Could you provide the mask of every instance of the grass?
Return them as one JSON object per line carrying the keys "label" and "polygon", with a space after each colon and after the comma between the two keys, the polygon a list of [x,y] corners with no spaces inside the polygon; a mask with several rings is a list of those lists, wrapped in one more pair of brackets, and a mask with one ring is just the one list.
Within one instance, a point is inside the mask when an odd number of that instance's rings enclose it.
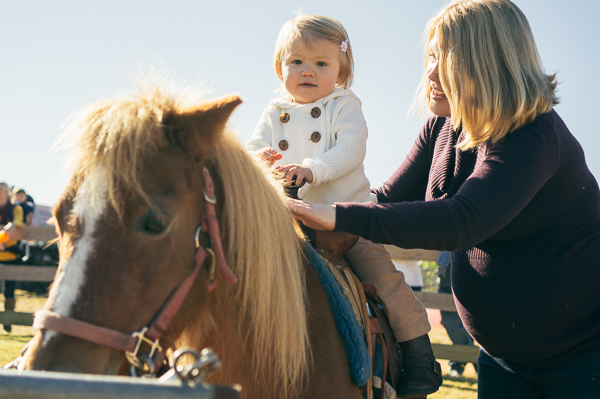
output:
{"label": "grass", "polygon": [[4,333],[6,334],[0,335],[0,365],[4,366],[6,364],[13,360],[19,356],[22,349],[32,337],[32,335],[20,335],[8,334]]}
{"label": "grass", "polygon": [[[463,374],[460,378],[449,377],[446,373],[448,366],[448,361],[438,359],[442,367],[444,381],[439,391],[427,398],[436,399],[477,399],[477,374],[472,364],[467,365]],[[423,278],[423,286],[422,290],[426,292],[437,292],[439,287],[438,266],[436,262],[426,261],[418,261],[420,266]],[[431,342],[442,344],[452,344],[444,328],[434,328],[429,334]]]}
{"label": "grass", "polygon": [[[438,360],[442,367],[444,381],[439,391],[432,395],[427,396],[431,399],[477,399],[477,374],[472,364],[467,365],[462,376],[458,378],[450,377],[445,373],[448,368],[448,360]],[[452,344],[444,328],[434,328],[429,334],[430,338],[433,343],[448,344]]]}
{"label": "grass", "polygon": [[[31,340],[36,330],[31,327],[13,325],[11,333],[6,333],[2,328],[0,331],[0,367],[17,358],[25,344]],[[47,298],[47,295],[39,295],[30,293],[26,291],[16,290],[14,295],[17,299],[15,312],[27,312],[32,313],[42,308]],[[1,310],[4,311],[4,296],[0,295]]]}
{"label": "grass", "polygon": [[[448,367],[446,361],[440,360],[444,374],[444,382],[439,391],[434,394],[429,396],[430,399],[477,399],[477,376],[475,371],[471,364],[468,364],[462,377],[458,378],[452,378],[447,376],[445,372]],[[0,335],[0,367],[18,357],[22,349],[29,340],[34,336],[35,331],[32,327],[18,326],[13,326],[12,333],[7,333],[1,330]],[[46,296],[41,296],[24,291],[16,290],[16,296],[17,300],[16,311],[25,312],[33,312],[42,308],[46,300]],[[429,334],[432,342],[446,344],[452,344],[444,329],[434,328]],[[4,297],[0,295],[1,310],[4,310]]]}

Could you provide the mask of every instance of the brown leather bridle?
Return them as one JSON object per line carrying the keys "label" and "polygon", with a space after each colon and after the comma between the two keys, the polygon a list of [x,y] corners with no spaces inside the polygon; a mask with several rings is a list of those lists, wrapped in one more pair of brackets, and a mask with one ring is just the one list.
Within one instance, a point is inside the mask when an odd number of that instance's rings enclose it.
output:
{"label": "brown leather bridle", "polygon": [[[146,374],[154,375],[164,362],[164,353],[159,343],[160,339],[184,301],[208,255],[212,257],[209,269],[209,276],[207,286],[209,292],[214,288],[217,282],[215,278],[217,264],[222,275],[229,284],[235,284],[238,279],[229,268],[224,257],[215,205],[217,201],[214,192],[214,185],[208,169],[203,167],[205,210],[201,225],[197,228],[195,236],[197,251],[195,256],[196,266],[192,272],[171,294],[150,323],[139,331],[129,334],[68,317],[48,310],[36,311],[33,323],[34,328],[51,330],[114,349],[125,352],[132,374],[137,374],[136,369],[141,370]],[[202,246],[200,242],[200,232],[208,233],[210,238],[208,246]],[[142,342],[150,346],[149,352],[145,354],[139,353]]]}

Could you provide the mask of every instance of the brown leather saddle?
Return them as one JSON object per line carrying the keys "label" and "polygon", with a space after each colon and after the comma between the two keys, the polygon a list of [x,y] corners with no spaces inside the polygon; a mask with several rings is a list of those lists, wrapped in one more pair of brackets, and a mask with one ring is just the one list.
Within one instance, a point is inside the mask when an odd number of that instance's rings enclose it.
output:
{"label": "brown leather saddle", "polygon": [[[360,282],[343,255],[356,243],[358,236],[344,232],[322,231],[309,228],[300,223],[302,229],[307,239],[318,253],[338,269],[339,274],[343,275],[350,287],[355,287],[357,292],[351,297],[360,298],[357,306],[363,310],[358,312],[357,319],[363,319],[363,330],[371,359],[372,369],[372,376],[377,364],[378,353],[381,358],[382,368],[380,383],[380,388],[373,389],[373,377],[366,386],[362,387],[368,398],[373,397],[373,392],[379,393],[378,397],[383,399],[385,395],[384,380],[397,392],[403,371],[402,366],[402,354],[395,338],[382,304],[377,295],[377,289],[373,284]],[[298,190],[305,184],[284,186],[285,194],[292,198],[298,199]]]}
{"label": "brown leather saddle", "polygon": [[[371,357],[372,371],[374,373],[379,353],[382,366],[381,381],[385,381],[396,391],[403,372],[401,352],[393,333],[381,302],[377,295],[377,288],[371,283],[361,283],[355,275],[347,261],[343,256],[356,242],[358,237],[348,233],[342,232],[322,231],[314,230],[302,225],[302,229],[317,252],[337,268],[347,278],[349,285],[354,285],[358,291],[357,295],[366,302],[359,304],[364,310],[366,326],[362,327],[367,331],[366,340]],[[379,398],[385,397],[381,384],[373,390],[378,393]],[[363,388],[366,392],[371,389],[372,380]]]}

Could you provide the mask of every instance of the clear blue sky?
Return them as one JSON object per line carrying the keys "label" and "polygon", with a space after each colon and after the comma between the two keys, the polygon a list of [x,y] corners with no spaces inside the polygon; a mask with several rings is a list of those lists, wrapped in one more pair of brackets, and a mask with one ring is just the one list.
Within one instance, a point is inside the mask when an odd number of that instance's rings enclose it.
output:
{"label": "clear blue sky", "polygon": [[[60,152],[48,152],[59,134],[61,125],[73,111],[97,99],[109,97],[132,88],[130,77],[152,65],[173,73],[180,82],[202,82],[217,96],[238,92],[246,102],[233,114],[232,123],[242,141],[247,142],[262,111],[280,84],[271,66],[274,43],[281,25],[300,11],[306,14],[324,14],[339,19],[348,31],[355,56],[355,84],[352,89],[362,101],[369,132],[365,170],[373,186],[379,186],[402,162],[423,122],[417,115],[407,115],[422,69],[421,38],[427,19],[447,2],[442,0],[344,1],[311,0],[302,2],[279,0],[191,1],[106,0],[98,1],[34,1],[0,0],[0,144],[0,181],[25,188],[40,204],[53,205],[60,194],[64,180],[60,173],[66,155]],[[599,67],[600,0],[515,0],[530,21],[546,70],[558,73],[560,102],[556,109],[582,145],[592,172],[600,178],[599,133],[594,118],[598,113],[600,89],[595,74]]]}

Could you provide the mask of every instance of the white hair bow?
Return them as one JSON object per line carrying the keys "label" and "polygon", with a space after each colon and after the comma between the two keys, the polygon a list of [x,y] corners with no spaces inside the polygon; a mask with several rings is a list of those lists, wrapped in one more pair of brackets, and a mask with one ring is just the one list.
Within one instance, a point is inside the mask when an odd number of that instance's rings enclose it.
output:
{"label": "white hair bow", "polygon": [[345,53],[347,51],[348,45],[347,40],[343,41],[342,41],[340,45],[341,51]]}

